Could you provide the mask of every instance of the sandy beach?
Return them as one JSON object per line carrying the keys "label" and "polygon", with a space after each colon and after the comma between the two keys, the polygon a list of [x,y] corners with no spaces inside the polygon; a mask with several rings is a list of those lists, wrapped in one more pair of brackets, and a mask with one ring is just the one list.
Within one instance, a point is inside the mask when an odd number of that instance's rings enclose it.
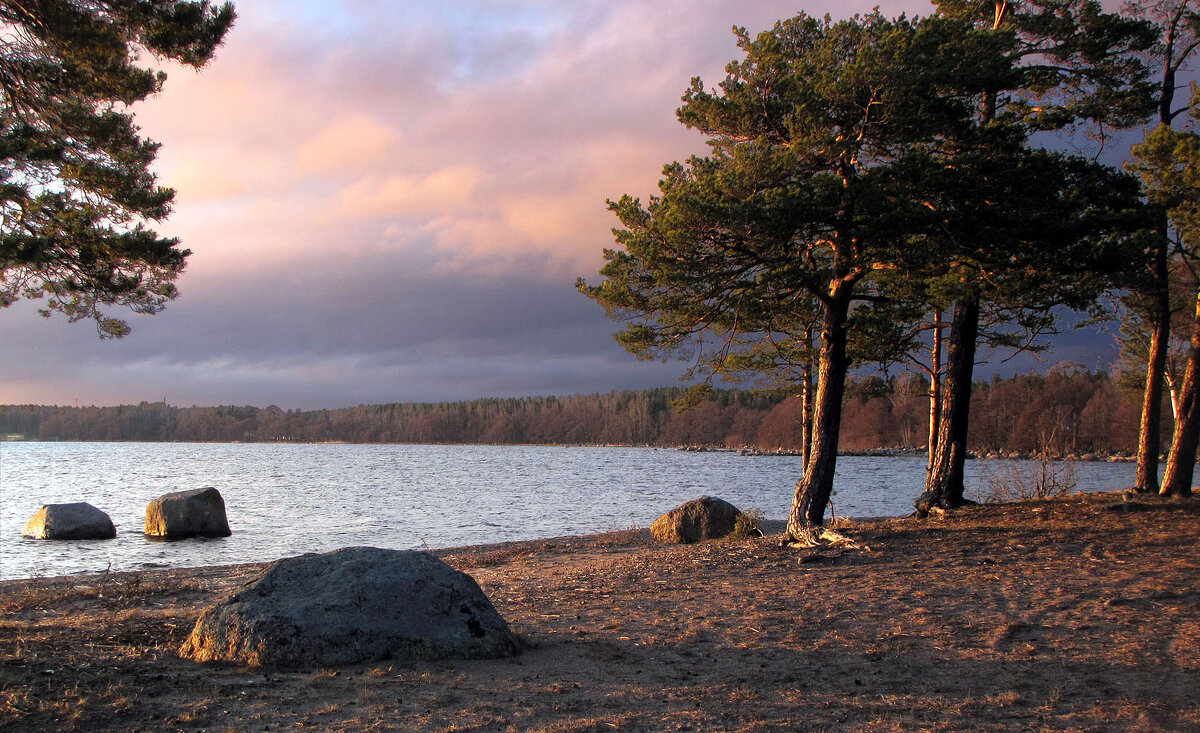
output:
{"label": "sandy beach", "polygon": [[1200,589],[1200,502],[1140,498],[1131,506],[1118,494],[1089,494],[1055,500],[975,507],[933,520],[897,519],[842,526],[863,549],[799,550],[782,545],[777,535],[676,547],[654,544],[646,530],[444,550],[435,553],[476,579],[528,648],[514,660],[379,664],[298,673],[182,661],[175,653],[200,611],[255,575],[261,564],[0,582],[0,730],[279,731],[723,731],[1200,730]]}

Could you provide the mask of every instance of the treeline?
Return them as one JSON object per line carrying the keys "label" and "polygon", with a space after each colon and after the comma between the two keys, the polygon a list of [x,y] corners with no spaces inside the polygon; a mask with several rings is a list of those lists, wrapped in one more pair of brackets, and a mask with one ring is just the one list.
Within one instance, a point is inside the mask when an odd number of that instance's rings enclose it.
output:
{"label": "treeline", "polygon": [[52,440],[222,442],[321,442],[471,444],[688,444],[723,445],[732,417],[741,413],[766,415],[786,398],[741,390],[715,391],[710,400],[683,413],[672,406],[684,390],[669,388],[568,397],[538,397],[478,400],[465,402],[369,405],[340,409],[307,411],[235,406],[181,408],[158,403],[113,407],[0,406],[0,433]]}
{"label": "treeline", "polygon": [[[307,411],[237,406],[181,408],[158,403],[108,407],[0,406],[0,434],[27,439],[77,441],[295,442],[601,445],[695,446],[793,451],[801,449],[801,401],[786,394],[716,389],[692,407],[680,411],[675,405],[685,393],[680,387],[567,397],[535,397],[447,403],[371,405],[340,409]],[[1032,374],[975,383],[970,447],[977,452],[1030,453],[1044,448],[1058,454],[1131,453],[1136,449],[1140,404],[1123,394],[1107,373],[1057,367],[1044,375]],[[926,382],[912,374],[886,379],[874,376],[850,380],[847,392],[840,449],[848,452],[884,448],[921,449],[927,440],[928,398]]]}
{"label": "treeline", "polygon": [[[1043,451],[1059,456],[1092,454],[1109,455],[1132,455],[1137,449],[1141,405],[1139,392],[1123,390],[1106,372],[1093,372],[1071,366],[1055,367],[1045,374],[1029,374],[973,383],[968,448],[979,454],[1031,454]],[[886,380],[873,377],[851,383],[843,413],[841,450],[854,451],[893,446],[907,448],[924,447],[927,435],[929,402],[926,383],[914,377]],[[1166,408],[1163,422],[1165,430],[1172,413]]]}

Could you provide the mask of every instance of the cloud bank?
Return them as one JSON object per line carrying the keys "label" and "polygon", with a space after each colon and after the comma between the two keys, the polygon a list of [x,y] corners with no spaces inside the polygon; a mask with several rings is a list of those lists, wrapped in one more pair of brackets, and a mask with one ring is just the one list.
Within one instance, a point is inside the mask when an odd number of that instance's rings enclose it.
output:
{"label": "cloud bank", "polygon": [[[307,408],[393,401],[429,401],[602,391],[673,384],[684,367],[636,361],[611,339],[616,325],[572,287],[577,276],[595,279],[615,221],[603,203],[624,193],[649,196],[665,163],[704,151],[703,139],[673,119],[681,94],[695,75],[714,86],[738,52],[730,26],[759,31],[796,12],[795,3],[685,0],[635,1],[446,0],[436,3],[257,0],[240,4],[240,20],[213,64],[200,74],[173,69],[163,95],[135,110],[146,135],[164,144],[156,170],[163,183],[178,189],[175,213],[159,229],[193,250],[180,299],[154,318],[132,318],[134,333],[120,342],[99,342],[88,325],[41,320],[27,303],[0,312],[0,403],[108,404],[163,399],[182,406],[239,403]],[[809,14],[869,12],[875,2],[805,2]],[[883,12],[927,12],[924,2],[889,2]]]}

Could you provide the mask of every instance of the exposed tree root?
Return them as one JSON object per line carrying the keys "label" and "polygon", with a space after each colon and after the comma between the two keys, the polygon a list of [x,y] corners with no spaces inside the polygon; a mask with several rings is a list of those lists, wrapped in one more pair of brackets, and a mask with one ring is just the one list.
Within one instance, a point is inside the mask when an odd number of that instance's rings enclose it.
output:
{"label": "exposed tree root", "polygon": [[803,528],[798,534],[794,532],[787,542],[787,546],[799,549],[824,548],[838,548],[844,550],[869,550],[870,548],[857,542],[844,534],[822,526]]}
{"label": "exposed tree root", "polygon": [[914,503],[916,517],[924,519],[930,516],[938,517],[943,516],[948,512],[970,506],[975,506],[979,503],[972,500],[963,498],[955,502],[947,502],[943,496],[933,491],[926,491],[920,495]]}

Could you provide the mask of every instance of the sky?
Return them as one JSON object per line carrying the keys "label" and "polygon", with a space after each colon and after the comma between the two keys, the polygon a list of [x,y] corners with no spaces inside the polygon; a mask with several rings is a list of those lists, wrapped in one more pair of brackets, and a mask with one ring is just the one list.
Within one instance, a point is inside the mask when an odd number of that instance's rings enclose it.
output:
{"label": "sky", "polygon": [[[615,221],[605,199],[654,194],[663,164],[706,151],[701,135],[680,125],[673,114],[692,76],[714,87],[738,53],[731,26],[757,32],[799,12],[840,17],[879,6],[886,15],[929,12],[924,0],[435,0],[240,0],[238,21],[212,64],[199,73],[172,67],[163,94],[132,108],[145,135],[163,144],[155,170],[177,192],[174,214],[156,228],[193,251],[176,300],[155,317],[127,315],[134,332],[121,340],[99,340],[92,325],[38,316],[35,301],[0,310],[0,404],[111,405],[163,400],[180,406],[238,404],[308,409],[365,404],[588,393],[675,385],[686,364],[637,361],[612,339],[619,325],[574,288],[577,276],[596,282]],[[1107,366],[1114,354],[1104,340],[1076,338],[1060,354],[1094,368]]]}

